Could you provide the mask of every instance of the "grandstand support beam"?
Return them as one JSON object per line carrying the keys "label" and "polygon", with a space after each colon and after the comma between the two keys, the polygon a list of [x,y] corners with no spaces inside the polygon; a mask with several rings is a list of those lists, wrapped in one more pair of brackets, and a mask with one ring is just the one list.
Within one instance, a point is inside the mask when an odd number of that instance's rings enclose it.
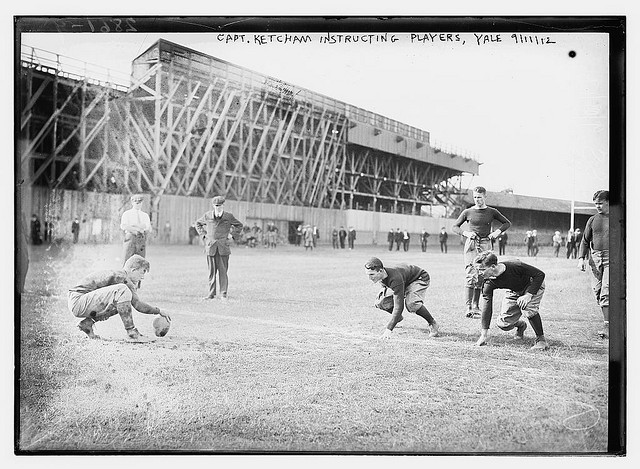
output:
{"label": "grandstand support beam", "polygon": [[109,116],[109,107],[104,108],[104,112],[98,121],[93,124],[88,133],[87,130],[91,124],[89,121],[89,115],[104,96],[100,94],[93,99],[89,106],[84,106],[84,98],[82,101],[82,111],[80,119],[80,148],[76,155],[72,158],[54,183],[54,188],[58,188],[66,176],[79,161],[80,165],[80,175],[79,186],[85,187],[88,181],[86,171],[86,157],[87,149],[98,135],[108,120]]}
{"label": "grandstand support beam", "polygon": [[[268,121],[264,125],[260,134],[260,137],[252,152],[248,152],[247,157],[251,156],[246,173],[248,173],[239,195],[240,199],[238,200],[244,200],[245,196],[250,201],[250,190],[251,180],[250,175],[253,174],[259,159],[260,154],[264,149],[265,143],[269,134],[269,131],[276,116],[278,110],[278,106],[273,106],[272,111],[269,115]],[[262,101],[259,105],[258,109],[253,118],[249,133],[252,137],[255,131],[259,131],[257,124],[262,114],[265,110],[266,101]],[[247,143],[251,144],[251,138],[247,139]],[[246,151],[252,150],[251,146],[249,146]]]}
{"label": "grandstand support beam", "polygon": [[77,91],[82,88],[82,82],[78,82],[70,93],[61,107],[56,109],[49,117],[38,133],[33,138],[23,152],[21,160],[23,164],[31,155],[35,147],[39,145],[46,134],[51,130],[53,122],[62,114],[69,103],[75,96]]}
{"label": "grandstand support beam", "polygon": [[[48,85],[54,82],[54,79],[48,78],[43,79],[35,93],[33,93],[30,89],[28,101],[23,109],[21,113],[21,124],[20,128],[23,130],[33,115],[33,108],[35,104],[38,100]],[[57,102],[54,96],[54,107],[53,112],[56,112],[55,106]],[[29,73],[32,74],[33,73],[30,69]],[[29,83],[32,83],[31,79]]]}
{"label": "grandstand support beam", "polygon": [[236,93],[232,91],[226,97],[226,102],[215,125],[212,130],[206,146],[202,155],[199,155],[200,159],[200,162],[198,166],[187,191],[187,195],[191,195],[199,181],[199,178],[203,171],[204,167],[209,161],[212,148],[228,113]]}
{"label": "grandstand support beam", "polygon": [[[415,152],[413,141],[428,143],[428,133],[278,80],[160,39],[133,62],[134,75],[127,91],[46,68],[31,66],[23,59],[20,125],[24,151],[19,154],[28,183],[97,190],[152,194],[152,214],[164,194],[205,197],[220,193],[231,200],[336,209],[344,207],[413,213],[424,203],[459,204],[452,178],[461,174],[460,165],[446,168],[429,161],[428,152]],[[372,121],[381,132],[371,142],[355,135]],[[398,134],[413,149],[398,155]],[[425,200],[427,189],[438,198]]]}

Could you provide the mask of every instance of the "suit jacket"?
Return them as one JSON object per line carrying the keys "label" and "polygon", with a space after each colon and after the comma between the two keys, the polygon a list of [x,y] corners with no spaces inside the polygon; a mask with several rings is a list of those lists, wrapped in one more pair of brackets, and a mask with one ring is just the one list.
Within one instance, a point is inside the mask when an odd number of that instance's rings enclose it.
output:
{"label": "suit jacket", "polygon": [[230,246],[228,236],[231,232],[231,234],[239,233],[244,225],[234,217],[231,213],[224,211],[220,218],[215,218],[213,209],[205,213],[201,218],[196,221],[196,229],[203,238],[205,245],[205,253],[210,256],[214,256],[217,251],[220,255],[227,256],[231,254]]}

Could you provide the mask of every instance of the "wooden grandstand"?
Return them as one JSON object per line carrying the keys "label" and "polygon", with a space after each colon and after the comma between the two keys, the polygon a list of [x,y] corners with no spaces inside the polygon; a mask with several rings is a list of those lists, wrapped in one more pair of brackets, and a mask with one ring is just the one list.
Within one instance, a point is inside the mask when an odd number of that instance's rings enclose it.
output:
{"label": "wooden grandstand", "polygon": [[443,205],[453,210],[461,205],[461,175],[478,173],[479,163],[475,159],[432,145],[428,132],[161,39],[132,61],[132,76],[91,78],[83,67],[71,73],[59,56],[23,46],[20,63],[19,103],[19,176],[25,184],[53,188],[125,193],[144,192],[151,195],[152,213],[163,195],[206,197],[224,193],[229,200],[334,209],[358,209],[419,215],[421,205]]}

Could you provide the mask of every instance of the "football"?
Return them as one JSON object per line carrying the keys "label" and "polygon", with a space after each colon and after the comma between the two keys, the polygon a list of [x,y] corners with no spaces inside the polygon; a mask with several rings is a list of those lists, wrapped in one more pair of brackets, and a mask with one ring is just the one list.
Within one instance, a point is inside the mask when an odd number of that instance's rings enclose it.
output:
{"label": "football", "polygon": [[383,310],[388,312],[392,312],[394,307],[394,300],[393,295],[389,295],[391,296],[379,296],[377,300],[374,305],[375,307]]}
{"label": "football", "polygon": [[153,320],[153,324],[154,330],[156,336],[161,337],[165,336],[168,332],[170,328],[170,321],[166,318],[162,316],[158,316]]}

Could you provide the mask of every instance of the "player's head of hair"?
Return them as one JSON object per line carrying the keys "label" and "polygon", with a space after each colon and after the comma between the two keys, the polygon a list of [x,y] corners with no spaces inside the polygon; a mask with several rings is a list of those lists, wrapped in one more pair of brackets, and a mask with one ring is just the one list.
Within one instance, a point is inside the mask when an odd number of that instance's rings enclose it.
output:
{"label": "player's head of hair", "polygon": [[366,269],[379,271],[383,269],[384,267],[382,262],[379,258],[373,257],[372,257],[365,263],[365,267]]}
{"label": "player's head of hair", "polygon": [[128,271],[135,270],[144,269],[149,272],[150,266],[149,261],[139,255],[135,254],[126,261],[124,265],[124,269]]}
{"label": "player's head of hair", "polygon": [[594,202],[599,201],[604,201],[608,202],[609,200],[609,191],[603,190],[599,190],[595,192],[593,196],[593,200]]}
{"label": "player's head of hair", "polygon": [[486,194],[486,189],[482,186],[477,186],[473,189],[473,193],[474,192],[482,194]]}
{"label": "player's head of hair", "polygon": [[497,256],[491,251],[485,251],[476,256],[474,260],[474,264],[477,264],[481,266],[486,267],[497,264],[498,260]]}

